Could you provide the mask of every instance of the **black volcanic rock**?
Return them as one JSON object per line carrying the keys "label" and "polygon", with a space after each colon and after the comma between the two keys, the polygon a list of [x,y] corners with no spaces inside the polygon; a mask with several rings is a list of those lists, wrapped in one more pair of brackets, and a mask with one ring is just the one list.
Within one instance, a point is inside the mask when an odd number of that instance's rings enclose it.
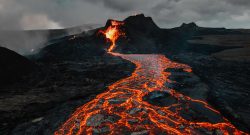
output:
{"label": "black volcanic rock", "polygon": [[32,62],[26,58],[20,55],[15,52],[3,47],[0,47],[0,82],[0,86],[16,81],[22,77],[24,75],[26,75],[35,69],[36,69],[36,65]]}
{"label": "black volcanic rock", "polygon": [[105,27],[106,28],[107,28],[112,25],[112,21],[121,22],[123,21],[121,21],[110,19],[108,20],[107,21]]}
{"label": "black volcanic rock", "polygon": [[[38,61],[42,61],[51,62],[56,61],[75,60],[80,60],[86,57],[97,56],[101,56],[105,54],[105,50],[97,44],[92,41],[96,41],[93,39],[88,39],[84,37],[78,37],[75,35],[76,36],[68,37],[67,37],[56,43],[50,45],[44,48],[37,54],[32,57],[35,57]],[[89,37],[92,38],[92,36]]]}
{"label": "black volcanic rock", "polygon": [[126,26],[136,30],[138,30],[142,32],[147,32],[159,30],[159,27],[156,25],[151,17],[145,17],[144,14],[138,14],[140,15],[131,16],[125,19],[124,21]]}
{"label": "black volcanic rock", "polygon": [[177,29],[179,33],[183,35],[192,34],[196,33],[197,31],[201,29],[201,27],[199,27],[196,23],[192,22],[190,23],[183,23],[180,27],[174,28],[172,29]]}
{"label": "black volcanic rock", "polygon": [[198,28],[198,25],[196,23],[192,22],[190,23],[186,23],[188,24],[184,23],[179,27],[184,28],[190,28],[195,29],[193,28]]}
{"label": "black volcanic rock", "polygon": [[143,97],[143,100],[149,102],[151,104],[159,106],[168,106],[177,102],[177,100],[170,95],[170,93],[163,91],[154,91],[149,93]]}
{"label": "black volcanic rock", "polygon": [[[154,22],[151,17],[146,17],[142,14],[138,14],[140,15],[131,16],[122,21],[125,23],[123,24],[125,25],[121,26],[121,30],[124,31],[126,36],[125,37],[121,37],[117,42],[117,46],[115,50],[113,51],[124,53],[142,53],[140,52],[146,53],[150,53],[157,52],[156,46],[155,45],[155,41],[157,40],[153,40],[153,38],[157,38],[158,35],[160,35],[161,30]],[[106,23],[106,27],[110,25],[110,21],[112,20],[110,20]]]}

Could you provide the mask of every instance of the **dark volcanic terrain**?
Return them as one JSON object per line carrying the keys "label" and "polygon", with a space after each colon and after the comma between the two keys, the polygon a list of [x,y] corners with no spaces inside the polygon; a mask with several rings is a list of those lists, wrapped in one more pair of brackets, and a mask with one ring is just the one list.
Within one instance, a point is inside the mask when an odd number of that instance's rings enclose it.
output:
{"label": "dark volcanic terrain", "polygon": [[[9,134],[15,127],[15,126],[21,123],[32,123],[28,126],[34,126],[38,121],[44,120],[52,124],[48,128],[46,124],[31,132],[31,134],[39,134],[39,130],[43,130],[47,127],[51,134],[59,125],[61,120],[62,123],[68,115],[78,106],[83,104],[92,99],[98,94],[104,91],[108,85],[122,78],[129,76],[134,69],[134,65],[122,59],[105,54],[99,55],[91,55],[83,52],[81,56],[75,53],[73,55],[59,58],[58,60],[54,54],[53,59],[48,56],[42,58],[36,59],[32,56],[32,62],[25,58],[16,54],[7,60],[6,57],[1,57],[1,63],[11,66],[12,68],[6,68],[14,71],[9,72],[1,65],[2,70],[5,76],[1,76],[2,82],[0,89],[1,93],[0,100],[0,106],[1,124],[0,128],[1,134]],[[55,114],[57,116],[50,119],[43,118],[48,114],[51,114],[58,111],[58,109],[62,108],[61,113]],[[14,53],[6,48],[0,54],[7,53],[5,56],[9,53]],[[37,68],[31,72],[25,72],[29,70],[31,65]],[[7,84],[6,81],[9,77],[12,82]],[[14,83],[12,80],[14,75],[16,77]],[[30,127],[21,128],[23,131]],[[20,132],[11,132],[14,134],[18,134]],[[15,62],[13,63],[9,63],[4,61]],[[18,73],[23,73],[21,77]],[[75,47],[73,44],[69,46]],[[86,57],[82,55],[88,54]],[[18,63],[14,61],[19,60]],[[47,51],[47,48],[43,49]],[[60,54],[63,56],[66,54]],[[40,133],[46,133],[42,131]],[[76,50],[80,48],[75,48]]]}
{"label": "dark volcanic terrain", "polygon": [[[109,43],[106,43],[104,36],[99,34],[98,30],[107,28],[110,24],[110,19],[104,27],[73,35],[64,35],[46,43],[47,46],[41,49],[38,53],[24,57],[12,51],[5,48],[0,47],[0,116],[0,134],[26,134],[30,135],[37,134],[42,135],[53,134],[69,117],[74,112],[76,108],[95,98],[96,95],[104,92],[109,85],[123,78],[130,76],[135,69],[135,65],[125,60],[106,53]],[[175,81],[175,83],[165,85],[176,90],[181,93],[196,99],[205,99],[226,118],[239,129],[247,133],[250,131],[250,101],[249,97],[250,91],[250,33],[248,30],[219,28],[206,28],[197,26],[196,23],[184,24],[179,27],[170,29],[162,29],[157,26],[150,17],[145,17],[142,13],[141,15],[131,16],[125,19],[124,24],[121,29],[126,33],[126,37],[120,38],[114,51],[125,54],[163,54],[173,61],[186,64],[192,67],[193,73],[190,75],[174,69],[166,69],[172,73],[169,79]],[[163,95],[163,99],[154,99],[147,101],[151,104],[162,106],[167,105]],[[148,95],[144,100],[148,100],[152,95]]]}

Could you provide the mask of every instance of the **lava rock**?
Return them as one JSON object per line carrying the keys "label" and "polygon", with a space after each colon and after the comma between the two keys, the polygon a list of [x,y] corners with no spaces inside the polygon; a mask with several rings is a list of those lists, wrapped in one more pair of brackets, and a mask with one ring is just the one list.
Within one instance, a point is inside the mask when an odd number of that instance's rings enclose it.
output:
{"label": "lava rock", "polygon": [[106,126],[105,127],[99,128],[94,128],[93,130],[93,134],[95,135],[96,134],[100,134],[109,133],[110,132],[110,128]]}
{"label": "lava rock", "polygon": [[33,62],[26,58],[20,55],[15,52],[3,47],[0,47],[0,85],[1,86],[18,81],[22,77],[25,75],[27,75],[38,68]]}
{"label": "lava rock", "polygon": [[116,115],[99,114],[98,114],[92,116],[87,120],[87,124],[85,125],[89,126],[93,126],[94,127],[99,126],[103,123],[107,122],[114,123],[120,119],[120,116]]}
{"label": "lava rock", "polygon": [[130,125],[137,124],[139,120],[137,119],[128,119],[128,122]]}
{"label": "lava rock", "polygon": [[137,132],[132,132],[131,135],[148,135],[149,133],[149,131],[148,130],[145,130]]}
{"label": "lava rock", "polygon": [[108,100],[110,104],[119,104],[123,103],[127,101],[127,98],[113,98]]}
{"label": "lava rock", "polygon": [[143,100],[149,102],[151,104],[159,106],[168,106],[172,104],[177,103],[177,99],[176,99],[169,94],[168,92],[160,91],[154,91],[149,93],[143,97]]}
{"label": "lava rock", "polygon": [[104,115],[100,114],[95,114],[97,115],[92,116],[87,120],[87,124],[85,125],[90,126],[100,126],[105,120]]}
{"label": "lava rock", "polygon": [[134,108],[130,110],[129,113],[131,115],[136,114],[138,112],[142,111],[142,108]]}

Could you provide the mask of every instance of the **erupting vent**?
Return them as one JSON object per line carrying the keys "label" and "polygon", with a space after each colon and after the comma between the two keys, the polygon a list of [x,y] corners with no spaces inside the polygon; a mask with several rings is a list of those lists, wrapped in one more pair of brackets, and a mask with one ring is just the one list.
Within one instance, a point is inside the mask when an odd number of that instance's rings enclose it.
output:
{"label": "erupting vent", "polygon": [[125,24],[122,22],[112,20],[111,22],[111,26],[110,26],[105,30],[101,30],[100,33],[104,34],[107,40],[111,42],[111,46],[108,48],[108,52],[109,52],[113,51],[116,45],[116,42],[119,37],[124,36],[125,36],[125,33],[120,30],[120,27]]}

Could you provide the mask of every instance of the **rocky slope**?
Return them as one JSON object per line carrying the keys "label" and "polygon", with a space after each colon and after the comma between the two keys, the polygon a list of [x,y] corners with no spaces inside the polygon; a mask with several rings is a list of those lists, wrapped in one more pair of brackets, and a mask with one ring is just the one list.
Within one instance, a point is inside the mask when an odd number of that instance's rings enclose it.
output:
{"label": "rocky slope", "polygon": [[[41,50],[39,54],[28,56],[28,59],[11,51],[1,47],[0,59],[1,65],[0,71],[1,75],[0,102],[0,124],[0,134],[9,134],[15,127],[21,123],[33,123],[29,126],[34,126],[35,123],[42,120],[48,114],[56,108],[60,107],[64,110],[62,115],[58,115],[57,119],[61,121],[67,117],[76,107],[83,104],[105,90],[107,85],[120,79],[130,75],[134,68],[134,65],[124,60],[107,54],[100,48],[96,49],[90,46],[85,45],[85,41],[83,41],[83,37],[67,36]],[[55,122],[51,118],[44,121]],[[35,130],[32,134],[36,134],[39,130]],[[12,81],[10,83],[6,83],[7,79]],[[45,127],[49,129],[53,127]],[[55,130],[57,126],[52,129]],[[35,70],[32,69],[36,66]],[[14,132],[15,134],[19,132]]]}
{"label": "rocky slope", "polygon": [[23,76],[28,74],[35,70],[36,70],[37,66],[26,58],[20,55],[15,52],[3,47],[0,47],[0,83],[0,87],[6,84],[8,84],[17,81],[23,77]]}

